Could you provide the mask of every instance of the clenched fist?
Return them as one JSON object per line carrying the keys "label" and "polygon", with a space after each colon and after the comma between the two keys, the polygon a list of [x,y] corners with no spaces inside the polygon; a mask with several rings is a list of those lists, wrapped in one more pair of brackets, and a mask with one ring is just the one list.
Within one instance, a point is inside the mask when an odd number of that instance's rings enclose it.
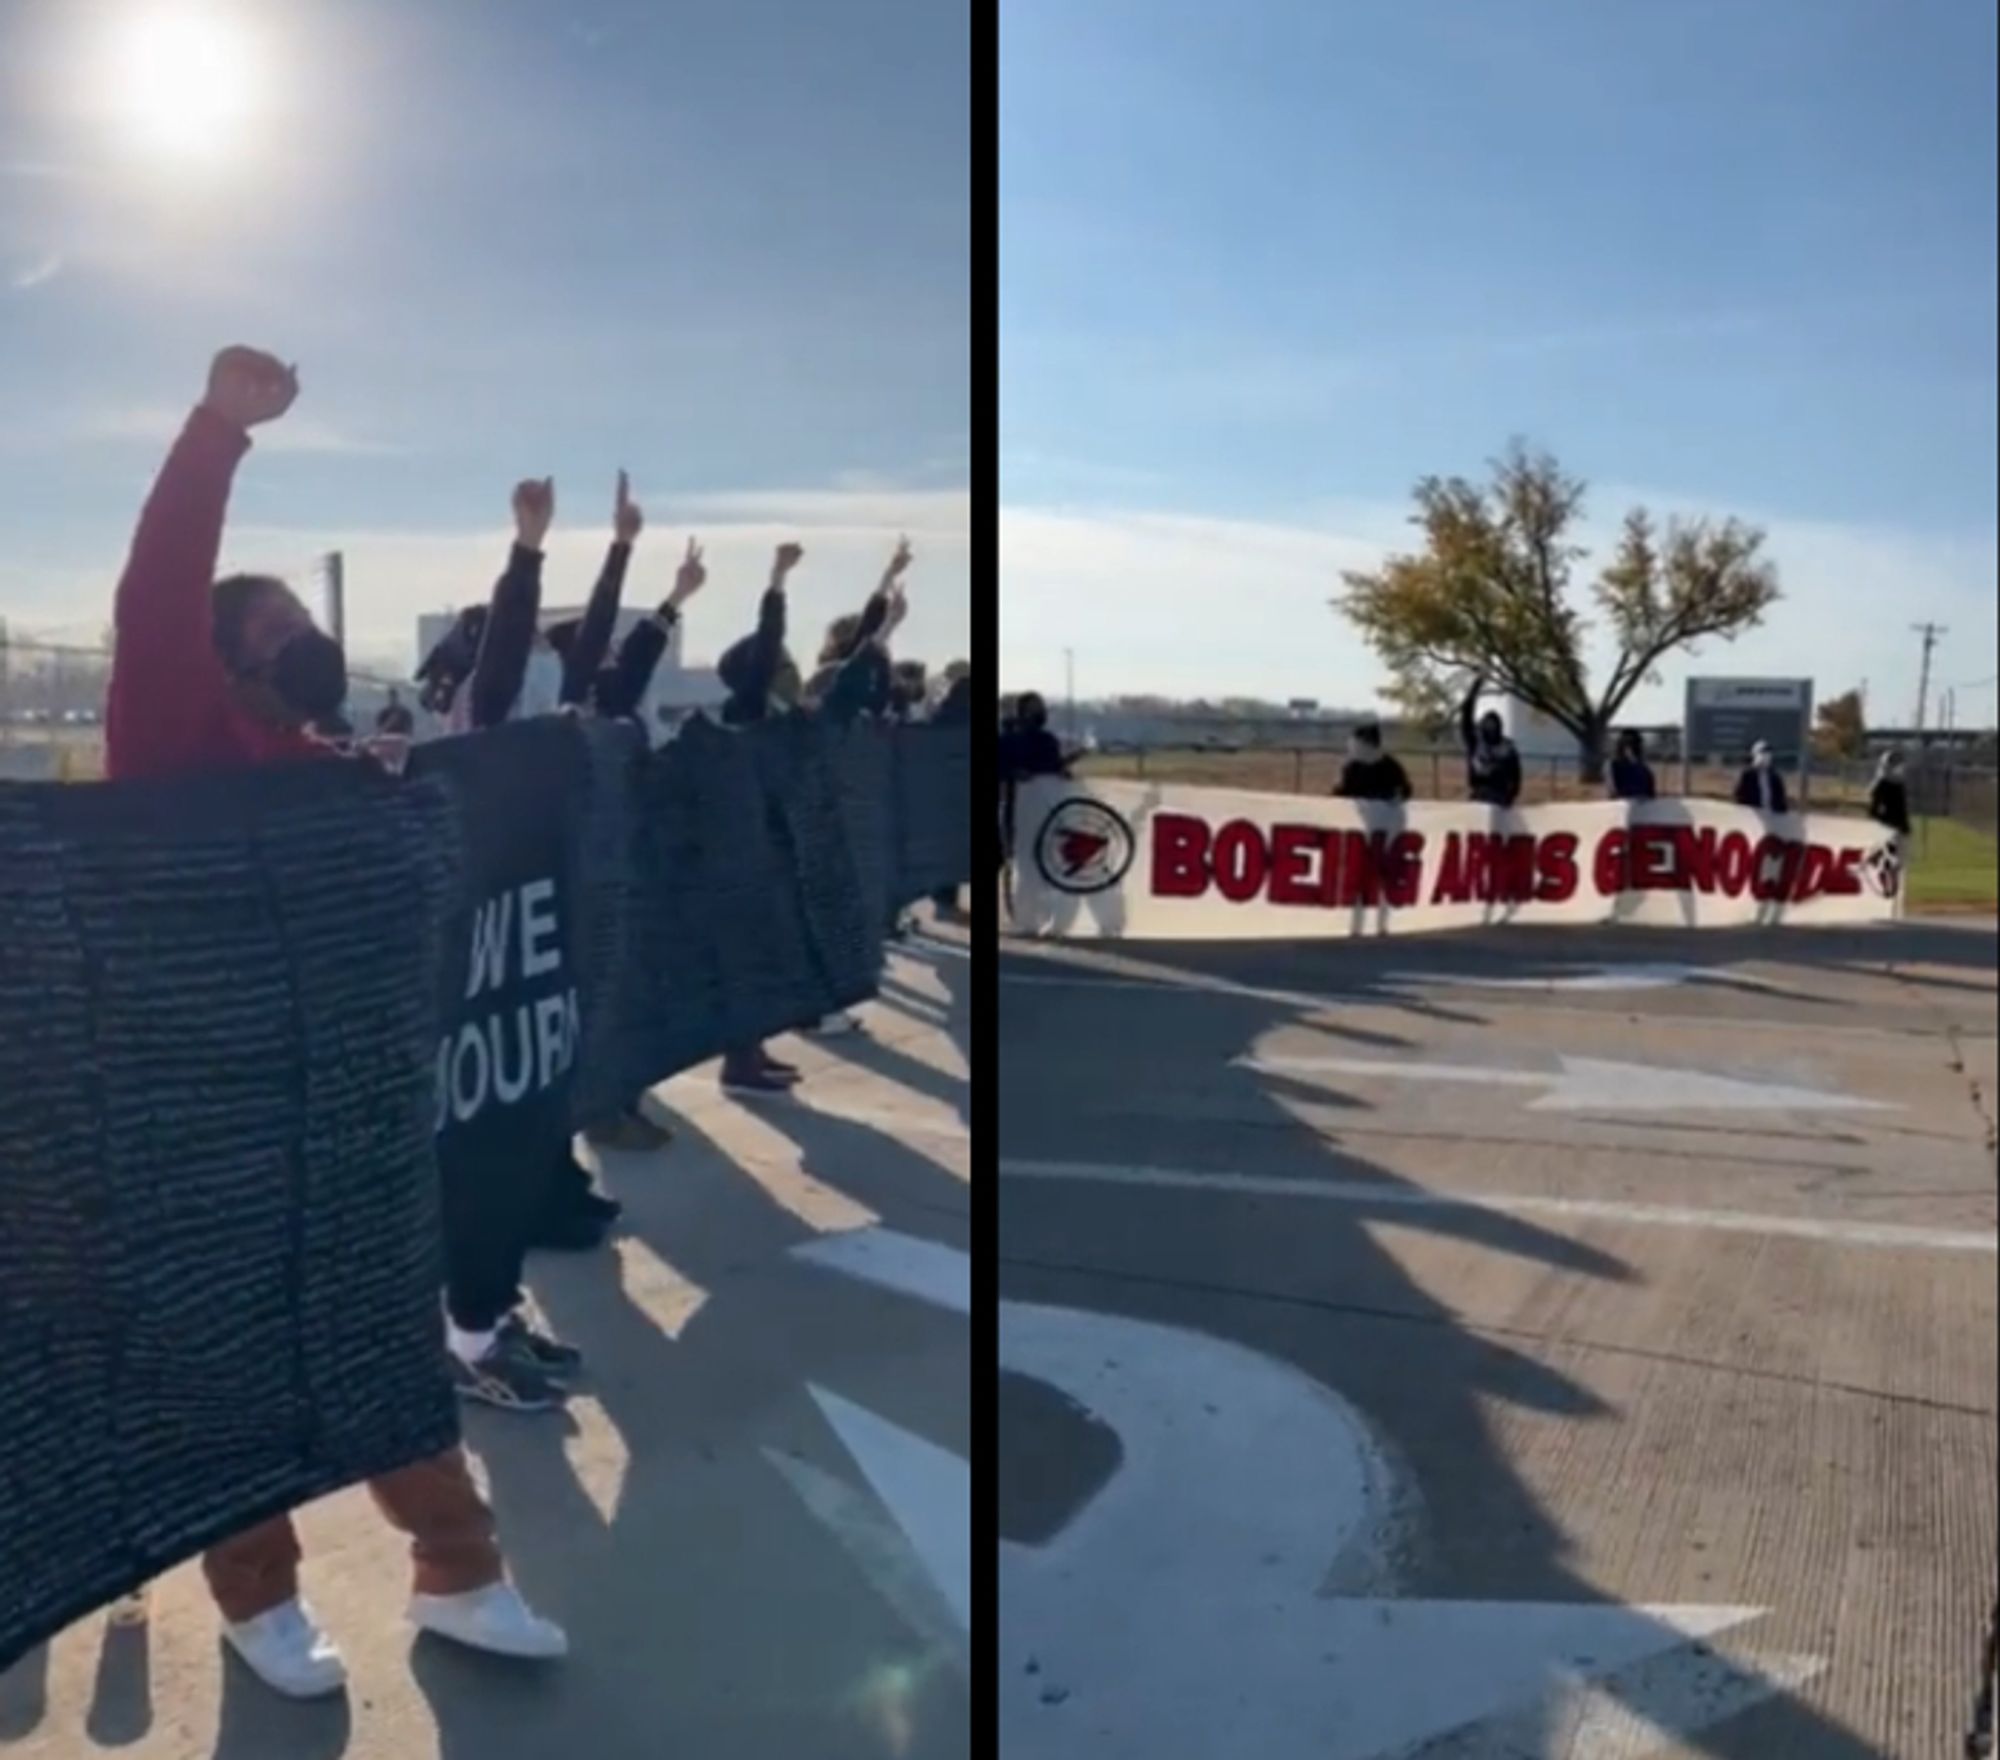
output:
{"label": "clenched fist", "polygon": [[269,354],[242,345],[222,349],[211,365],[204,407],[242,432],[284,416],[296,399],[299,388],[296,370]]}
{"label": "clenched fist", "polygon": [[516,485],[513,495],[513,509],[518,543],[524,548],[538,552],[542,550],[553,519],[555,501],[552,478],[525,480]]}

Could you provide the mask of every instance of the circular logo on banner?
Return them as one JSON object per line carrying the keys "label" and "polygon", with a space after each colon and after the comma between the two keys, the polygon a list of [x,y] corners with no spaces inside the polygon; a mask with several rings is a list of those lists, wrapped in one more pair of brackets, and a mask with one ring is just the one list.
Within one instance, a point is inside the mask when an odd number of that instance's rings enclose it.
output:
{"label": "circular logo on banner", "polygon": [[1074,796],[1059,803],[1044,819],[1036,841],[1037,868],[1048,885],[1066,893],[1084,895],[1106,891],[1120,883],[1133,862],[1137,846],[1130,827],[1120,815],[1097,800]]}
{"label": "circular logo on banner", "polygon": [[1893,900],[1899,893],[1903,865],[1901,851],[1897,841],[1890,840],[1871,851],[1862,863],[1862,871],[1865,878],[1879,896]]}

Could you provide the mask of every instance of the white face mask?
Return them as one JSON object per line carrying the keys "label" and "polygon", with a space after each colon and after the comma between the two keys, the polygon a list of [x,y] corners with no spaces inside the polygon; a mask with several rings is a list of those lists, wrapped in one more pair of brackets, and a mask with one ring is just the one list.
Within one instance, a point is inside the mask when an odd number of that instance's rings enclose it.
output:
{"label": "white face mask", "polygon": [[1753,766],[1760,770],[1767,770],[1771,767],[1772,759],[1771,754],[1767,752],[1753,753]]}

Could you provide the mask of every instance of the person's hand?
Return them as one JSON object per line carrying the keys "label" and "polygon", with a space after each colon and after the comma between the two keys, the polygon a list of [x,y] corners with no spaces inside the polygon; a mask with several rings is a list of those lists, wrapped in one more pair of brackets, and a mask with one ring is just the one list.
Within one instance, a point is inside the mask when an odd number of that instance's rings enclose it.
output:
{"label": "person's hand", "polygon": [[686,554],[677,572],[673,589],[668,601],[677,608],[699,591],[707,579],[702,553],[695,539],[691,537],[688,542]]}
{"label": "person's hand", "polygon": [[804,552],[803,547],[794,541],[778,545],[774,560],[771,581],[772,587],[781,587],[789,574],[803,558]]}
{"label": "person's hand", "polygon": [[628,474],[622,470],[618,474],[614,516],[614,532],[617,543],[629,546],[635,542],[643,529],[644,521],[642,510],[631,498]]}
{"label": "person's hand", "polygon": [[241,345],[224,348],[212,362],[203,407],[242,432],[279,418],[289,410],[298,395],[299,386],[295,367],[287,366],[272,355]]}
{"label": "person's hand", "polygon": [[542,550],[553,519],[555,501],[552,478],[524,480],[517,485],[512,496],[517,541],[522,548],[538,552]]}
{"label": "person's hand", "polygon": [[913,554],[907,536],[902,536],[882,579],[881,586],[884,591],[894,587],[898,588],[911,562]]}

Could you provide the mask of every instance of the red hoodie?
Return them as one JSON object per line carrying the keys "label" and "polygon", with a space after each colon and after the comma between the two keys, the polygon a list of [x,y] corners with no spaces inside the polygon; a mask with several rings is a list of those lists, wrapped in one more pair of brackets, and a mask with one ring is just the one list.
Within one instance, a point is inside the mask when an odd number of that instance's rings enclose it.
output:
{"label": "red hoodie", "polygon": [[115,602],[116,645],[106,709],[106,768],[113,779],[158,778],[322,756],[325,749],[301,732],[261,723],[238,708],[213,641],[211,594],[232,478],[250,443],[247,436],[205,409],[197,408],[170,452],[142,512]]}

